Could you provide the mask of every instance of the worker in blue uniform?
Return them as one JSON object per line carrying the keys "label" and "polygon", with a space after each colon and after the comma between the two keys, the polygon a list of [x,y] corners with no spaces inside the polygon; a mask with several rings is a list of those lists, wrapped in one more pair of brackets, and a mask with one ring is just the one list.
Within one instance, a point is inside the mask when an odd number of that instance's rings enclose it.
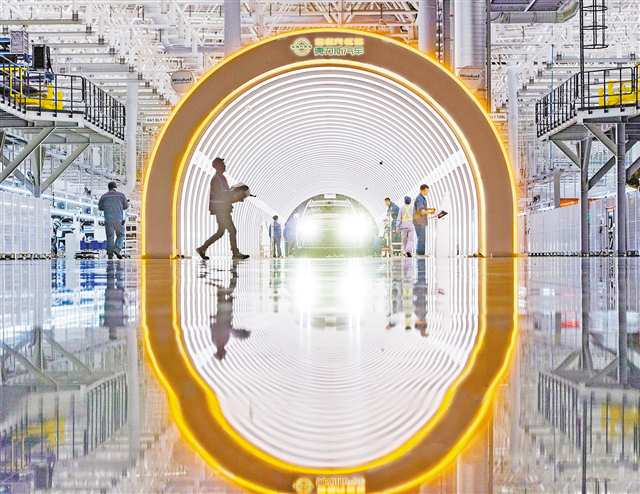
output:
{"label": "worker in blue uniform", "polygon": [[388,196],[384,201],[387,208],[387,215],[389,222],[389,224],[391,231],[395,231],[398,226],[398,219],[400,211],[399,206],[392,201]]}
{"label": "worker in blue uniform", "polygon": [[271,242],[271,251],[272,257],[282,257],[281,240],[282,242],[282,227],[278,220],[279,219],[278,215],[274,215],[272,224],[269,227],[269,235]]}
{"label": "worker in blue uniform", "polygon": [[98,205],[99,210],[103,211],[104,215],[107,244],[107,255],[110,260],[114,255],[121,260],[124,256],[121,250],[124,248],[125,232],[125,219],[124,212],[129,206],[129,201],[123,193],[117,191],[117,184],[114,182],[109,182],[108,187],[108,191],[100,197]]}
{"label": "worker in blue uniform", "polygon": [[416,255],[425,256],[426,240],[426,226],[428,217],[434,213],[434,209],[428,207],[426,198],[429,192],[429,186],[423,183],[420,187],[420,194],[415,198],[414,205],[414,225],[415,227],[417,240]]}

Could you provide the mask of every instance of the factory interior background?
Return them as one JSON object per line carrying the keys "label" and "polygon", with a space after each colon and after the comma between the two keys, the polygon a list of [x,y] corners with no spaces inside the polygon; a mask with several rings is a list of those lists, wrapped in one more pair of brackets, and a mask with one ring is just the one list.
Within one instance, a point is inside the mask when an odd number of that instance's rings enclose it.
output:
{"label": "factory interior background", "polygon": [[634,493],[640,491],[640,148],[640,0],[0,0],[0,493],[425,493]]}

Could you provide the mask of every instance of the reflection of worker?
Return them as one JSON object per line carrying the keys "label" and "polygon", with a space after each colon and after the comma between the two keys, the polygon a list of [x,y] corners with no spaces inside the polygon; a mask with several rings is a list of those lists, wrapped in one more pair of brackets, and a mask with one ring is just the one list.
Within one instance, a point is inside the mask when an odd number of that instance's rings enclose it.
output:
{"label": "reflection of worker", "polygon": [[400,212],[399,228],[401,237],[402,247],[402,252],[408,257],[412,257],[412,253],[414,248],[415,238],[415,227],[413,222],[414,212],[410,197],[405,195],[404,204]]}
{"label": "reflection of worker", "polygon": [[125,297],[124,274],[124,267],[122,262],[107,263],[107,275],[106,288],[104,296],[104,325],[109,329],[109,339],[113,340],[117,339],[117,329],[125,326]]}
{"label": "reflection of worker", "polygon": [[124,257],[121,251],[124,247],[125,231],[125,223],[124,210],[128,209],[129,205],[129,201],[124,194],[116,190],[118,185],[114,182],[109,182],[108,187],[108,192],[102,195],[99,201],[98,207],[104,214],[106,238],[107,240],[107,255],[110,260],[114,255],[121,260]]}
{"label": "reflection of worker", "polygon": [[282,257],[281,243],[282,239],[282,227],[278,220],[278,216],[274,214],[273,221],[269,227],[269,234],[271,245],[271,253],[272,257]]}
{"label": "reflection of worker", "polygon": [[216,283],[213,284],[217,289],[217,300],[216,315],[211,317],[210,324],[212,340],[216,348],[215,357],[219,360],[223,360],[227,353],[225,348],[229,341],[232,335],[237,338],[241,339],[245,339],[252,335],[250,331],[242,329],[237,329],[233,327],[233,306],[234,298],[233,294],[237,284],[237,266],[234,262],[231,272],[231,278],[228,288]]}
{"label": "reflection of worker", "polygon": [[250,256],[240,253],[237,244],[237,231],[232,218],[233,202],[242,202],[246,196],[239,197],[235,197],[230,187],[224,174],[226,166],[223,158],[214,158],[212,165],[216,172],[213,177],[210,184],[209,212],[216,217],[218,228],[214,235],[207,239],[202,246],[196,248],[196,251],[204,261],[210,259],[206,254],[207,249],[224,235],[225,231],[229,232],[230,245],[234,259],[246,259]]}
{"label": "reflection of worker", "polygon": [[420,192],[414,202],[414,223],[417,239],[417,243],[416,254],[424,256],[425,255],[426,233],[426,226],[428,217],[434,213],[434,209],[427,206],[426,198],[429,192],[429,186],[423,183],[420,187]]}
{"label": "reflection of worker", "polygon": [[426,305],[427,292],[426,271],[425,259],[418,259],[417,264],[417,275],[413,290],[413,296],[414,312],[416,317],[415,324],[415,328],[420,331],[422,336],[427,336]]}
{"label": "reflection of worker", "polygon": [[[410,259],[405,259],[398,263],[394,263],[392,269],[393,278],[391,288],[391,312],[386,329],[389,330],[401,324],[402,324],[405,330],[410,331],[414,327],[413,318],[414,310],[417,308],[419,313],[422,306],[416,307],[416,301],[420,305],[424,299],[424,313],[422,313],[423,319],[416,319],[415,324],[418,329],[425,327],[424,318],[426,315],[426,286],[414,284],[414,265]],[[417,297],[414,301],[414,288],[418,287]],[[426,333],[421,333],[426,337]],[[422,286],[422,293],[420,290]]]}
{"label": "reflection of worker", "polygon": [[278,313],[279,311],[280,291],[282,283],[282,266],[280,262],[272,262],[271,267],[269,285],[271,296],[273,303],[273,313]]}

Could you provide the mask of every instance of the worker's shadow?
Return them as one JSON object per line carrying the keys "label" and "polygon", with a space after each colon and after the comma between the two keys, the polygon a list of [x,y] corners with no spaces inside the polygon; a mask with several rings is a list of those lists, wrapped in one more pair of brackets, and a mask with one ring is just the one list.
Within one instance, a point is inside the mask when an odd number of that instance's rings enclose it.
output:
{"label": "worker's shadow", "polygon": [[216,314],[210,316],[210,324],[212,341],[216,348],[215,357],[219,360],[223,360],[227,354],[226,347],[232,336],[242,340],[250,337],[251,331],[239,328],[234,328],[234,319],[233,315],[234,307],[234,292],[237,286],[238,280],[238,262],[234,261],[230,270],[231,278],[227,287],[221,279],[212,279],[209,283],[216,288]]}

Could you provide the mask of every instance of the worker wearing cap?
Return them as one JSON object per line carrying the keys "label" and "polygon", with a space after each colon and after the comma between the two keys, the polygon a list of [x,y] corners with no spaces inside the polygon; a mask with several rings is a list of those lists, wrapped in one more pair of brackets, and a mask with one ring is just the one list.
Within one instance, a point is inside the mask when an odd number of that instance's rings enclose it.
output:
{"label": "worker wearing cap", "polygon": [[110,260],[114,255],[121,260],[124,256],[121,251],[124,247],[125,231],[125,219],[124,212],[129,206],[129,201],[123,193],[117,191],[117,184],[114,182],[109,182],[108,187],[108,192],[102,195],[99,201],[98,207],[104,214],[106,238],[107,240],[107,255]]}
{"label": "worker wearing cap", "polygon": [[207,249],[224,235],[225,231],[229,232],[230,245],[234,259],[246,259],[250,256],[241,253],[238,248],[237,243],[237,231],[232,218],[232,213],[234,198],[230,187],[224,173],[226,170],[224,159],[218,157],[213,160],[212,165],[215,170],[215,174],[211,180],[210,185],[209,210],[211,214],[216,216],[216,220],[218,227],[217,231],[199,247],[198,246],[195,250],[204,261],[210,259],[206,254]]}
{"label": "worker wearing cap", "polygon": [[278,220],[279,219],[278,215],[274,215],[272,219],[273,219],[273,223],[269,227],[269,235],[271,242],[271,256],[277,258],[282,257],[281,241],[282,237],[282,227]]}

